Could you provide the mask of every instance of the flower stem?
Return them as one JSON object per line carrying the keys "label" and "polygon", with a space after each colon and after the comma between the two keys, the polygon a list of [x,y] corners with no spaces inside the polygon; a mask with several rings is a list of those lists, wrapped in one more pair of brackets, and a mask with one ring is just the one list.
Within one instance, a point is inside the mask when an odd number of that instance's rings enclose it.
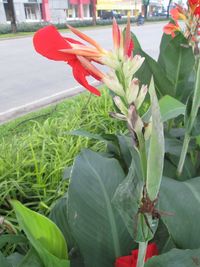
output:
{"label": "flower stem", "polygon": [[191,138],[189,134],[186,133],[185,135],[183,144],[181,154],[178,165],[177,171],[177,175],[179,178],[182,173],[185,160],[188,149],[189,143],[190,141],[190,137]]}
{"label": "flower stem", "polygon": [[137,263],[137,267],[143,267],[144,265],[146,253],[147,247],[148,242],[139,242],[139,249]]}

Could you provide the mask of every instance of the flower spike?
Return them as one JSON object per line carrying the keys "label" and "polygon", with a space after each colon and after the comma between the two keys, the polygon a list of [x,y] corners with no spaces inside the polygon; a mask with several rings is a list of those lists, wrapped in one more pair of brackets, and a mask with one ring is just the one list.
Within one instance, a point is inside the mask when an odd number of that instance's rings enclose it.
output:
{"label": "flower spike", "polygon": [[130,23],[130,17],[128,17],[128,21],[127,23],[125,36],[124,45],[124,55],[127,55],[128,57],[130,45],[132,40],[131,39]]}
{"label": "flower spike", "polygon": [[105,53],[105,50],[94,40],[85,34],[73,27],[69,25],[66,26],[75,34],[83,40],[87,42],[93,46],[99,51],[103,53]]}
{"label": "flower spike", "polygon": [[113,41],[114,47],[115,49],[119,49],[120,45],[120,32],[119,27],[117,23],[115,17],[113,20],[112,32],[113,34]]}

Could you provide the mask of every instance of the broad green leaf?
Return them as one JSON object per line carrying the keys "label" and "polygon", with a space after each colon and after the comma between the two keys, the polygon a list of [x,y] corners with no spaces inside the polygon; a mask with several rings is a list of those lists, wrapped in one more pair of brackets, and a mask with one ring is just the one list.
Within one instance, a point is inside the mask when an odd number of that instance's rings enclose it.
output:
{"label": "broad green leaf", "polygon": [[31,248],[23,259],[17,267],[44,267],[44,266],[39,257],[36,251],[32,248]]}
{"label": "broad green leaf", "polygon": [[11,264],[12,267],[19,267],[19,263],[21,262],[24,257],[25,256],[17,252],[15,252],[6,257],[7,261]]}
{"label": "broad green leaf", "polygon": [[0,251],[0,266],[3,267],[12,267],[12,264],[10,263],[9,262]]}
{"label": "broad green leaf", "polygon": [[[189,86],[189,81],[194,65],[195,61],[194,56],[192,49],[189,45],[188,42],[181,33],[177,33],[176,37],[170,40],[169,38],[166,40],[165,34],[161,43],[161,51],[158,62],[161,67],[164,71],[166,76],[173,86],[168,94],[174,97],[178,97],[178,99],[185,99],[191,90],[190,90]],[[188,86],[185,88],[185,84]]]}
{"label": "broad green leaf", "polygon": [[196,79],[194,93],[192,100],[192,103],[191,112],[188,119],[188,122],[186,122],[187,132],[190,133],[194,125],[198,112],[200,105],[200,64],[198,64],[198,67],[196,75]]}
{"label": "broad green leaf", "polygon": [[159,102],[160,110],[162,121],[163,122],[167,121],[167,120],[175,118],[180,115],[184,115],[185,113],[185,109],[186,109],[185,105],[176,99],[168,95],[166,95],[160,99]]}
{"label": "broad green leaf", "polygon": [[69,251],[75,246],[75,242],[70,229],[69,226],[67,218],[67,203],[68,195],[66,192],[65,196],[64,196],[58,200],[54,207],[51,211],[49,218],[58,226],[62,233],[65,238],[66,242],[67,242]]}
{"label": "broad green leaf", "polygon": [[149,197],[152,201],[157,197],[159,190],[162,177],[163,170],[164,156],[164,141],[163,126],[160,113],[159,106],[156,94],[155,92],[153,79],[152,78],[149,90],[151,99],[152,122],[152,129],[148,154],[147,167],[147,175],[146,184],[147,190]]}
{"label": "broad green leaf", "polygon": [[138,213],[138,204],[140,201],[142,190],[143,185],[141,181],[137,178],[135,168],[134,160],[133,160],[129,169],[129,172],[126,178],[122,181],[117,188],[112,201],[116,208],[118,209],[121,216],[130,234],[134,239],[137,231],[137,225],[138,217],[137,219]]}
{"label": "broad green leaf", "polygon": [[135,47],[134,50],[134,54],[138,54],[145,58],[145,60],[141,67],[137,72],[135,76],[136,77],[140,80],[142,84],[149,84],[153,75],[154,80],[155,84],[155,89],[159,96],[163,96],[164,95],[169,94],[172,92],[173,86],[169,79],[166,76],[166,74],[164,70],[160,64],[156,62],[156,61],[143,51],[139,44],[139,43],[135,35],[132,32],[132,38],[134,42]]}
{"label": "broad green leaf", "polygon": [[62,234],[59,229],[52,221],[45,217],[27,208],[18,201],[15,200],[11,202],[14,208],[17,218],[19,224],[25,233],[31,244],[35,248],[45,267],[65,267],[69,266],[69,261],[67,261],[67,248],[66,243]]}
{"label": "broad green leaf", "polygon": [[183,249],[194,249],[200,247],[200,228],[198,222],[200,219],[200,214],[199,210],[200,204],[200,177],[188,180],[184,182],[180,182],[173,179],[168,178],[164,178],[161,185],[159,207],[160,205],[160,210],[170,214],[165,216],[163,214],[162,218],[168,229],[169,233],[177,246]]}
{"label": "broad green leaf", "polygon": [[71,180],[69,185],[68,194],[68,220],[70,228],[82,255],[84,259],[85,266],[90,267],[112,267],[116,258],[122,255],[126,255],[129,253],[130,245],[133,241],[128,233],[126,227],[121,219],[120,215],[114,207],[111,201],[117,187],[123,180],[125,176],[121,167],[117,160],[103,157],[96,153],[89,150],[83,150],[76,159],[73,167]]}
{"label": "broad green leaf", "polygon": [[145,267],[196,267],[200,265],[200,249],[190,250],[189,249],[185,250],[175,249],[173,249],[167,253],[163,254],[159,256],[151,257],[153,258],[149,259],[145,265]]}
{"label": "broad green leaf", "polygon": [[[152,230],[153,231],[157,228],[152,223],[152,219],[148,217],[149,226],[146,225],[145,219],[143,215],[138,213],[138,204],[140,202],[143,186],[142,180],[137,178],[135,164],[134,159],[133,159],[127,176],[117,188],[112,201],[115,206],[119,211],[124,222],[130,234],[134,239],[135,241],[140,242],[144,242],[152,239],[153,235],[151,231]],[[149,227],[153,227],[150,231]]]}

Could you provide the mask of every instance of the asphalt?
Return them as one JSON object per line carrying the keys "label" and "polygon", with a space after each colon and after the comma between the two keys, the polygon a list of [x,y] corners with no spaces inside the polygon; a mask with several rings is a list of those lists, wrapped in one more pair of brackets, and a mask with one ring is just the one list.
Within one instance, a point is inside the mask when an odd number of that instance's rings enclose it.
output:
{"label": "asphalt", "polygon": [[[41,57],[40,55],[36,54],[31,44],[32,37],[24,37],[16,40],[1,40],[0,45],[0,56],[1,60],[0,69],[1,80],[0,93],[1,97],[0,104],[0,124],[4,123],[10,120],[41,108],[58,102],[81,92],[85,89],[75,82],[71,73],[71,69],[62,62],[53,62]],[[165,23],[156,23],[154,24],[149,24],[138,27],[132,27],[132,29],[138,38],[144,50],[153,57],[157,59],[160,38],[162,34],[162,28]],[[107,29],[84,30],[85,33],[91,36],[107,49],[112,49],[111,28],[105,28]],[[95,85],[97,85],[97,81],[91,81]]]}

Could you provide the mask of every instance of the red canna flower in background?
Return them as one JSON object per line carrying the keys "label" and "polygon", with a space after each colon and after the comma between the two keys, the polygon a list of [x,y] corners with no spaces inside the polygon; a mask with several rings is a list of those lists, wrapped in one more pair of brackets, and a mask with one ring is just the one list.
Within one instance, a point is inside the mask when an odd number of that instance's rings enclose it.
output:
{"label": "red canna flower in background", "polygon": [[[135,267],[137,266],[138,250],[138,249],[132,251],[132,255],[128,256],[123,256],[118,258],[115,263],[115,267]],[[148,245],[145,260],[145,262],[152,257],[158,255],[158,249],[155,243],[152,243]]]}
{"label": "red canna flower in background", "polygon": [[[116,65],[114,61],[113,56],[117,51],[111,52],[107,51],[100,46],[97,42],[88,36],[76,29],[68,25],[69,29],[80,38],[88,43],[90,46],[84,44],[74,39],[61,36],[55,27],[51,25],[43,28],[36,32],[33,39],[33,43],[36,51],[45,57],[52,60],[60,61],[64,61],[68,63],[72,68],[74,78],[83,86],[92,93],[96,95],[100,95],[99,90],[89,84],[87,80],[87,76],[91,76],[97,80],[102,81],[105,75],[93,65],[92,61],[102,64],[107,65],[111,67]],[[133,46],[133,42],[131,38],[130,27],[130,20],[128,20],[126,31],[125,39],[123,41],[123,36],[115,20],[113,22],[113,38],[114,46],[115,50],[124,49],[123,57],[132,57]]]}
{"label": "red canna flower in background", "polygon": [[176,21],[180,19],[185,20],[186,20],[185,11],[180,5],[176,5],[176,8],[174,8],[170,11],[171,17],[174,18],[172,19]]}
{"label": "red canna flower in background", "polygon": [[181,30],[177,22],[176,21],[173,23],[168,23],[168,24],[164,26],[163,30],[165,34],[171,35],[173,39],[175,36],[175,32],[179,31]]}
{"label": "red canna flower in background", "polygon": [[191,9],[193,14],[195,15],[199,15],[200,17],[200,0],[188,0],[188,4]]}
{"label": "red canna flower in background", "polygon": [[[61,36],[60,34],[54,26],[48,26],[43,28],[36,32],[33,39],[33,43],[36,51],[45,57],[52,60],[60,61],[64,61],[68,63],[72,67],[74,78],[82,85],[93,94],[100,95],[99,90],[92,86],[88,84],[86,77],[90,75],[94,77],[95,79],[100,80],[103,78],[103,74],[94,66],[89,61],[91,56],[94,56],[96,58],[100,57],[100,51],[93,49],[89,50],[84,44],[71,38],[66,38]],[[88,68],[84,67],[84,63],[82,56],[84,54],[86,62],[88,58]],[[70,51],[74,49],[78,53],[76,55]],[[81,46],[83,52],[81,56],[81,54],[79,51]],[[64,52],[68,49],[69,53]]]}

